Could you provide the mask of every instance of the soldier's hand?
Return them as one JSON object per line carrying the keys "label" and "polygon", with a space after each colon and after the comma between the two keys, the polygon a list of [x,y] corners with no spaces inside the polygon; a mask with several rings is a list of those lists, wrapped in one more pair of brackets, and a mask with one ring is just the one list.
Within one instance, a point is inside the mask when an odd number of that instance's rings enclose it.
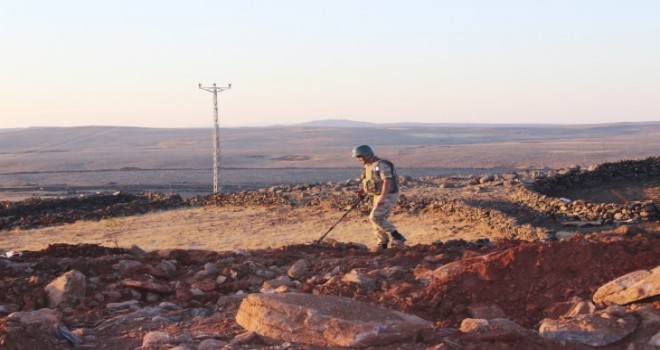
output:
{"label": "soldier's hand", "polygon": [[355,191],[355,194],[360,198],[364,198],[366,196],[366,192],[362,189],[359,189]]}

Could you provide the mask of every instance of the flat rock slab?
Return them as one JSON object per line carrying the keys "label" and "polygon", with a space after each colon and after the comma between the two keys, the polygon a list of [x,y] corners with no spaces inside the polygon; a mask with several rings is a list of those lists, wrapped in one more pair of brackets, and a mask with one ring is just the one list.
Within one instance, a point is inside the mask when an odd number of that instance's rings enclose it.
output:
{"label": "flat rock slab", "polygon": [[550,340],[559,342],[564,341],[572,341],[581,343],[589,346],[596,347],[608,345],[616,342],[626,337],[635,330],[639,322],[635,317],[630,315],[618,316],[609,313],[605,311],[601,311],[592,315],[579,315],[573,318],[559,319],[546,319],[542,320],[539,330],[539,334],[543,337]]}
{"label": "flat rock slab", "polygon": [[120,285],[126,287],[134,288],[140,290],[157,293],[166,294],[173,293],[174,291],[172,288],[166,285],[148,281],[141,281],[126,279],[119,282]]}
{"label": "flat rock slab", "polygon": [[251,294],[241,302],[236,318],[237,323],[249,331],[253,331],[263,336],[288,342],[294,342],[320,346],[363,347],[385,345],[413,338],[424,328],[431,327],[431,323],[416,316],[375,306],[344,297],[295,293],[284,293],[282,294]]}

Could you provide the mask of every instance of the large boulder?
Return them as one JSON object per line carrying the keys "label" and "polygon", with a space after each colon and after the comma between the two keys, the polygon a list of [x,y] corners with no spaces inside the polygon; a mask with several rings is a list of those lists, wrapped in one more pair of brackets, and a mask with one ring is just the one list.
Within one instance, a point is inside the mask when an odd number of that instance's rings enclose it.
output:
{"label": "large boulder", "polygon": [[309,268],[310,264],[310,262],[304,259],[301,259],[297,261],[288,269],[288,273],[287,271],[288,276],[294,279],[298,279],[304,276],[307,272]]}
{"label": "large boulder", "polygon": [[629,273],[614,280],[600,287],[596,292],[593,297],[595,303],[610,305],[612,304],[623,305],[658,295],[660,295],[660,265],[651,271],[641,270]]}
{"label": "large boulder", "polygon": [[236,317],[237,323],[246,329],[266,337],[286,342],[294,342],[326,347],[359,347],[380,346],[413,338],[423,329],[431,326],[431,323],[416,316],[375,306],[344,297],[298,293],[286,293],[282,294],[250,294],[241,304]]}
{"label": "large boulder", "polygon": [[86,284],[86,277],[80,272],[75,270],[71,270],[56,278],[44,288],[48,296],[48,306],[53,309],[58,307],[60,304],[65,303],[69,306],[74,306],[81,302],[85,296]]}

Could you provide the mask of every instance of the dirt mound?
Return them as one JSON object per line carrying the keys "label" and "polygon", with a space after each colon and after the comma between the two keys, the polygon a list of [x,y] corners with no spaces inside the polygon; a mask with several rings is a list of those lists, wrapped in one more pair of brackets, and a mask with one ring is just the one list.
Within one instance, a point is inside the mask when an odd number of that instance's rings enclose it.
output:
{"label": "dirt mound", "polygon": [[603,284],[630,271],[655,267],[659,263],[660,248],[656,240],[643,237],[633,240],[606,239],[588,240],[576,235],[574,239],[559,242],[538,244],[524,243],[512,248],[463,262],[466,269],[459,274],[436,280],[424,289],[424,293],[417,304],[425,306],[417,312],[423,312],[430,318],[445,323],[452,319],[457,321],[466,318],[465,307],[471,305],[499,305],[507,315],[521,325],[531,328],[543,318],[552,316],[553,306],[575,296],[587,300]]}

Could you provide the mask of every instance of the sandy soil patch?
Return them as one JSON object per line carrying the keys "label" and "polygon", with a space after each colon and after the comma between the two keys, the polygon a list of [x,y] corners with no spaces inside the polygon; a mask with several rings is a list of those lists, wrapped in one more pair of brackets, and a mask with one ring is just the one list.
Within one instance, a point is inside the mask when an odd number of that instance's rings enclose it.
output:
{"label": "sandy soil patch", "polygon": [[[167,249],[201,249],[219,251],[239,249],[257,249],[315,242],[344,214],[340,211],[327,211],[317,208],[257,207],[238,208],[234,207],[204,207],[172,210],[130,217],[108,219],[95,222],[83,221],[65,225],[27,230],[16,230],[0,232],[0,246],[5,250],[41,250],[54,243],[80,244],[89,243],[112,247],[129,247],[134,244],[146,250]],[[469,224],[436,216],[398,214],[391,217],[407,237],[410,244],[428,244],[439,240],[458,239],[473,240],[485,237],[484,231]],[[376,242],[366,213],[355,211],[348,214],[327,236],[338,241],[362,243],[371,245]]]}

